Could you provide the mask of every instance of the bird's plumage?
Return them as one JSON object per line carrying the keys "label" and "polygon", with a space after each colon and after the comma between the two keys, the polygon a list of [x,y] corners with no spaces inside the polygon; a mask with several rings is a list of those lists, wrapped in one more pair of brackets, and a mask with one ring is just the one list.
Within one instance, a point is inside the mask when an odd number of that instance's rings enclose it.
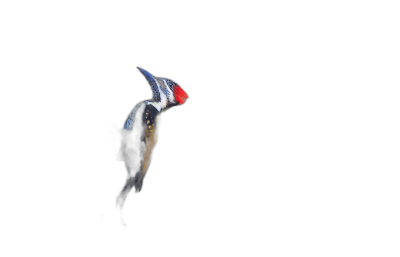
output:
{"label": "bird's plumage", "polygon": [[140,192],[143,185],[143,180],[150,165],[152,152],[157,142],[157,118],[161,112],[166,110],[174,106],[183,104],[189,96],[182,90],[180,86],[170,79],[155,77],[145,70],[138,68],[147,80],[152,90],[153,95],[152,99],[143,101],[137,104],[128,116],[124,124],[122,132],[121,152],[127,171],[128,175],[126,183],[117,199],[117,203],[122,210],[125,201],[131,189],[134,187],[136,192]]}

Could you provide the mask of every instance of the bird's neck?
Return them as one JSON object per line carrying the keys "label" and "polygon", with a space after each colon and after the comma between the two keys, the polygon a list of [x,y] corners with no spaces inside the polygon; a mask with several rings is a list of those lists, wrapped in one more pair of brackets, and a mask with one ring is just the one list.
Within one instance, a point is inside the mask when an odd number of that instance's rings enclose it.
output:
{"label": "bird's neck", "polygon": [[153,96],[147,103],[152,105],[160,112],[167,107],[169,102],[167,97],[164,93],[159,87],[158,93],[156,97]]}

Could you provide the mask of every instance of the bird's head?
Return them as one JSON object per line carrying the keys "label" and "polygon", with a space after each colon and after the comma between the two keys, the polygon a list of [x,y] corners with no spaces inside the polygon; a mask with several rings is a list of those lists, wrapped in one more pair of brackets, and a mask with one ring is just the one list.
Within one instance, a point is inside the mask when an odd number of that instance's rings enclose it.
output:
{"label": "bird's head", "polygon": [[169,79],[165,78],[156,77],[151,74],[145,70],[138,67],[139,71],[144,75],[150,85],[153,92],[153,100],[162,103],[162,109],[166,109],[176,105],[180,105],[184,104],[188,97],[187,93],[175,82]]}

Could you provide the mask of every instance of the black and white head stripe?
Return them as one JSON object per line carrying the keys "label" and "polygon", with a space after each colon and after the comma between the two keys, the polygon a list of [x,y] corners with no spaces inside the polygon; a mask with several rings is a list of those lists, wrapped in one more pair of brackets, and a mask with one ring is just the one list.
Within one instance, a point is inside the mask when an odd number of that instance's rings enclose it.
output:
{"label": "black and white head stripe", "polygon": [[[170,107],[176,104],[177,102],[175,94],[176,92],[176,88],[177,86],[180,93],[178,84],[173,81],[169,79],[165,78],[156,77],[151,74],[145,70],[138,67],[140,71],[145,77],[150,85],[153,92],[153,96],[154,104],[158,102],[157,107],[158,110],[166,108],[168,106]],[[179,103],[181,102],[181,98],[179,98]]]}
{"label": "black and white head stripe", "polygon": [[170,87],[172,90],[177,84],[175,82],[169,79],[165,78],[159,78],[163,80],[164,80],[168,87]]}
{"label": "black and white head stripe", "polygon": [[169,92],[164,94],[167,96],[169,104],[170,103],[175,103],[174,88],[174,87],[178,85],[173,81],[169,79],[165,78],[158,78],[158,81],[162,81],[162,82],[165,86],[166,87],[162,89],[163,91],[163,92],[167,91]]}

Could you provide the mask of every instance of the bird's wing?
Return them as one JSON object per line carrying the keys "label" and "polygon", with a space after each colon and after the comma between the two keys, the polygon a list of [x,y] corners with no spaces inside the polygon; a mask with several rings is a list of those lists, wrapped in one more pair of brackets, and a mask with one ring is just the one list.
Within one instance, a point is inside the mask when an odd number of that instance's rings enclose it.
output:
{"label": "bird's wing", "polygon": [[158,136],[160,128],[160,117],[159,113],[155,107],[151,105],[147,105],[143,110],[141,121],[140,143],[139,150],[139,154],[140,158],[139,163],[139,172],[140,172],[138,181],[135,186],[135,192],[139,193],[143,184],[142,179],[149,165],[153,152],[158,140]]}
{"label": "bird's wing", "polygon": [[141,105],[143,103],[141,102],[137,104],[131,112],[127,118],[127,119],[124,124],[124,129],[127,130],[132,130],[136,112]]}

